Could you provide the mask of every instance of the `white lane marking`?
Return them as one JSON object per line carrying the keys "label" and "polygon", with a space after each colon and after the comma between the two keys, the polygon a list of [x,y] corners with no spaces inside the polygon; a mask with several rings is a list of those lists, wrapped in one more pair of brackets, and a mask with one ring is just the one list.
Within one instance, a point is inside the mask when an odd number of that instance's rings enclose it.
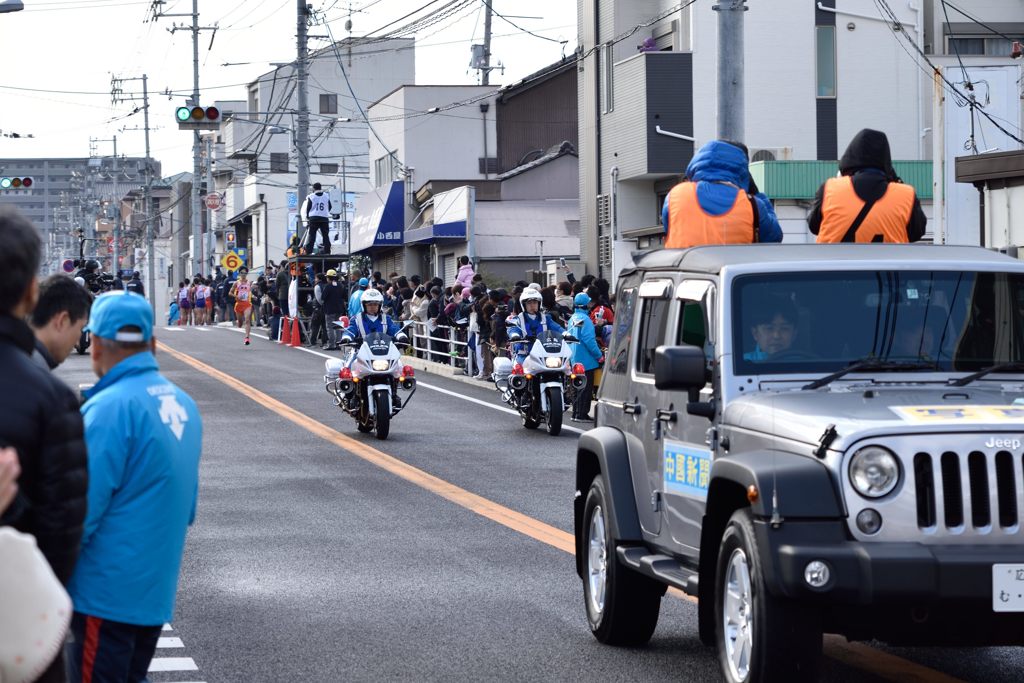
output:
{"label": "white lane marking", "polygon": [[[419,381],[416,386],[441,393],[518,417],[518,412],[512,409],[494,404],[483,400],[459,394],[455,392]],[[338,357],[319,352],[309,348],[303,347],[294,347],[301,351],[327,359],[333,359]],[[562,429],[580,434],[584,434],[585,430],[563,424]],[[257,336],[269,340],[268,336],[253,333],[251,336]],[[237,328],[231,328],[236,331],[243,331]]]}
{"label": "white lane marking", "polygon": [[163,329],[167,331],[184,331],[185,327],[173,326],[163,326]]}
{"label": "white lane marking", "polygon": [[200,669],[191,657],[156,657],[151,660],[148,671],[151,672],[193,671]]}
{"label": "white lane marking", "polygon": [[160,637],[156,646],[158,649],[167,648],[183,648],[184,646],[182,639],[177,637]]}
{"label": "white lane marking", "polygon": [[162,631],[173,631],[173,629],[169,623],[165,623],[162,628]]}

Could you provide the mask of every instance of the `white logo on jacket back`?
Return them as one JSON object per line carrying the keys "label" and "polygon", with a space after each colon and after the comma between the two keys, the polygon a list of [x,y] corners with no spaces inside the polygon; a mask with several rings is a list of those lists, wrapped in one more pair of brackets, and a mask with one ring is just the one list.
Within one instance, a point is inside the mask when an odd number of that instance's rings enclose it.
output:
{"label": "white logo on jacket back", "polygon": [[187,411],[178,401],[174,394],[159,396],[161,404],[159,414],[164,424],[168,425],[171,430],[179,441],[181,440],[188,417]]}

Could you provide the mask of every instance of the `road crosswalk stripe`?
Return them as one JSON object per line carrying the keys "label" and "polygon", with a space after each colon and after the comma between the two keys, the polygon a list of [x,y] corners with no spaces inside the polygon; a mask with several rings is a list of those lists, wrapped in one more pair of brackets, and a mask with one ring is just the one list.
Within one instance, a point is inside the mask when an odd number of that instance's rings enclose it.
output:
{"label": "road crosswalk stripe", "polygon": [[160,637],[156,646],[158,649],[171,648],[183,648],[184,646],[182,639],[177,637]]}
{"label": "road crosswalk stripe", "polygon": [[148,672],[154,672],[194,671],[199,669],[192,657],[155,657],[151,660]]}

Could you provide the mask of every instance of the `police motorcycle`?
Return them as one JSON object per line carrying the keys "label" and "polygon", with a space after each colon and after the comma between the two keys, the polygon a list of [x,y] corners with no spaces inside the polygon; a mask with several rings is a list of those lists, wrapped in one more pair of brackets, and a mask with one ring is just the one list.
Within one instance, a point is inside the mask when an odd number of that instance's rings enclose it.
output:
{"label": "police motorcycle", "polygon": [[[325,361],[325,390],[334,396],[334,404],[355,419],[359,431],[365,433],[374,432],[377,438],[383,440],[389,436],[391,419],[404,409],[415,393],[416,385],[414,369],[404,363],[399,346],[407,346],[403,326],[394,338],[385,332],[369,332],[359,339],[341,342],[352,350],[346,358],[331,358]],[[376,290],[370,289],[363,292],[362,305],[382,302],[383,296]],[[345,321],[333,321],[335,327],[346,328]],[[399,388],[410,392],[402,400],[398,392]]]}
{"label": "police motorcycle", "polygon": [[[564,413],[572,404],[572,398],[586,385],[586,374],[582,364],[571,365],[572,352],[569,345],[579,341],[568,332],[549,330],[546,324],[537,336],[522,335],[509,331],[510,342],[528,345],[527,353],[516,354],[516,360],[495,358],[493,381],[504,402],[519,412],[524,427],[533,430],[545,422],[549,436],[560,435]],[[541,301],[540,293],[529,289],[519,298],[525,310],[527,301]],[[521,323],[516,315],[507,320],[507,325],[518,327]]]}

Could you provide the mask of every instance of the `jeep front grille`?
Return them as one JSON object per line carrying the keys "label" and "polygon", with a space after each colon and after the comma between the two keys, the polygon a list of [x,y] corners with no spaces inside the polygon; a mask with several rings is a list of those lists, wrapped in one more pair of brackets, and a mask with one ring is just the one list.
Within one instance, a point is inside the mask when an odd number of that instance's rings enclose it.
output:
{"label": "jeep front grille", "polygon": [[[913,457],[913,484],[916,496],[917,526],[924,530],[934,530],[939,527],[952,532],[962,531],[967,525],[976,530],[987,530],[993,526],[993,521],[1005,531],[1018,525],[1018,506],[1017,501],[1019,472],[1015,470],[1013,455],[1007,451],[999,451],[992,457],[980,451],[972,451],[965,456],[957,452],[947,451],[937,456],[921,451]],[[990,481],[994,477],[994,487]]]}

